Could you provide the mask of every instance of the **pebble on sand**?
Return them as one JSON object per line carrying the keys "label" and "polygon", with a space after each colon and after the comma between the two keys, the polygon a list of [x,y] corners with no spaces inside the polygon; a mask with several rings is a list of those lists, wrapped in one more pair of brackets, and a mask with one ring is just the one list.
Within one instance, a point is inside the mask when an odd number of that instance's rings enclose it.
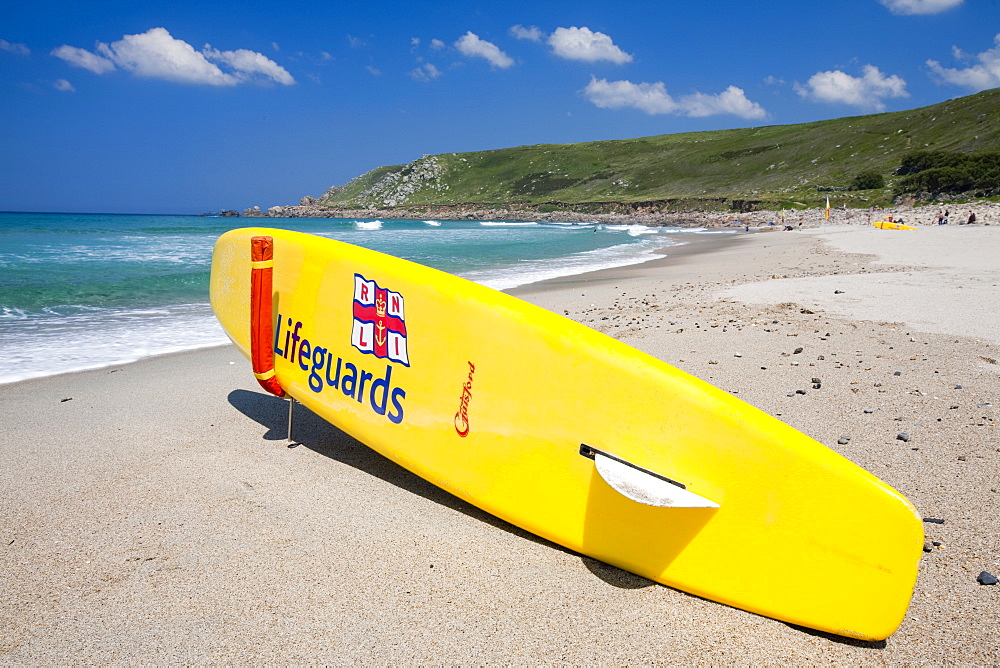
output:
{"label": "pebble on sand", "polygon": [[977,582],[978,582],[982,585],[994,585],[998,584],[998,579],[993,575],[985,571],[982,571],[977,578]]}

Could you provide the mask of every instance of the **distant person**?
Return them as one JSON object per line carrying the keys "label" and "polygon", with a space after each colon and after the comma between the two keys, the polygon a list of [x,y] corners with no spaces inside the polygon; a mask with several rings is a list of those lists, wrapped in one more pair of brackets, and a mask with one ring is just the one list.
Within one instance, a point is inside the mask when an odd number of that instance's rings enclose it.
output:
{"label": "distant person", "polygon": [[976,216],[975,212],[970,211],[970,213],[967,224],[975,224],[976,220]]}
{"label": "distant person", "polygon": [[938,217],[938,223],[939,225],[944,224],[944,212],[939,210]]}

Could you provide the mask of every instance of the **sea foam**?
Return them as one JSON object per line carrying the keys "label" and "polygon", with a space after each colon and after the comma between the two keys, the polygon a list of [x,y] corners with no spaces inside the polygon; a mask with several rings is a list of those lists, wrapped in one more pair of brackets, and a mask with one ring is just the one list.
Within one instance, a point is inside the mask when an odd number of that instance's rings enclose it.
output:
{"label": "sea foam", "polygon": [[72,315],[39,314],[26,318],[17,329],[5,331],[2,347],[5,363],[0,373],[0,384],[63,373],[124,364],[151,356],[226,344],[229,340],[214,316],[208,304],[185,304],[153,309],[83,309]]}

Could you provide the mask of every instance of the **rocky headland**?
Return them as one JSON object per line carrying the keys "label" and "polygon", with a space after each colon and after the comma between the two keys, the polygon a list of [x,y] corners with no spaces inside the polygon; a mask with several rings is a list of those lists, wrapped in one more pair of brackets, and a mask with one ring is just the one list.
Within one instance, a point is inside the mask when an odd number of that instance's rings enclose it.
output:
{"label": "rocky headland", "polygon": [[965,224],[972,212],[976,214],[975,222],[979,224],[1000,224],[1000,202],[982,201],[961,204],[945,203],[937,205],[912,206],[902,205],[886,208],[866,209],[832,208],[828,219],[824,208],[787,210],[783,212],[770,210],[738,211],[665,211],[656,207],[623,204],[621,212],[592,213],[568,210],[540,211],[530,208],[515,208],[500,206],[485,206],[477,204],[353,209],[336,208],[320,204],[317,199],[306,196],[298,205],[274,206],[264,210],[257,206],[243,210],[243,217],[336,218],[377,219],[494,220],[554,222],[596,222],[608,224],[718,228],[735,226],[766,229],[779,228],[786,225],[796,227],[813,227],[825,222],[840,224],[866,224],[890,216],[897,221],[918,224],[936,224],[939,216],[946,213],[949,224]]}

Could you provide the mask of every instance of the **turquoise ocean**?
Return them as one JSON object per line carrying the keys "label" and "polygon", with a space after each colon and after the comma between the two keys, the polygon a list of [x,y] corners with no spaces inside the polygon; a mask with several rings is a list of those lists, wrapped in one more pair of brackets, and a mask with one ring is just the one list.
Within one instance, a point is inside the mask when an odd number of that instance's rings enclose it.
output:
{"label": "turquoise ocean", "polygon": [[683,228],[543,222],[379,220],[283,218],[249,219],[173,215],[136,215],[0,213],[0,383],[120,364],[159,354],[225,344],[229,341],[213,317],[207,296],[214,240],[229,229],[253,225],[296,230],[324,236],[416,261],[498,289],[505,289],[542,280],[650,260],[657,249],[678,243],[677,234],[699,231]]}

